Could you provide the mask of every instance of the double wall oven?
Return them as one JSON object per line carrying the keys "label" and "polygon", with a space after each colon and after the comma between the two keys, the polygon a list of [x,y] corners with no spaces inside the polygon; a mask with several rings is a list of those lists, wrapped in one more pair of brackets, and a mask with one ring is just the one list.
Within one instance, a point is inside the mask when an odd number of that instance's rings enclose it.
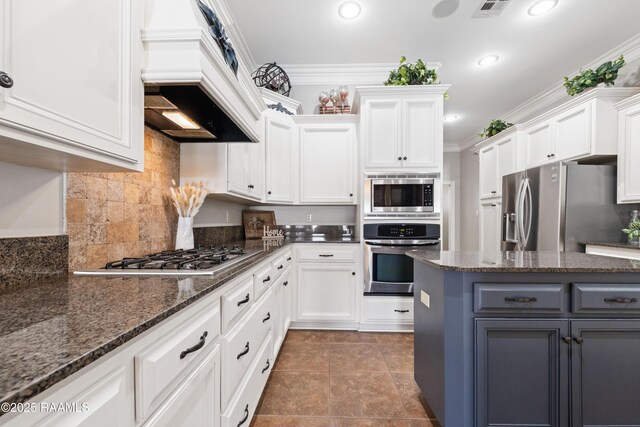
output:
{"label": "double wall oven", "polygon": [[363,232],[365,257],[364,262],[365,295],[401,295],[408,296],[413,295],[414,281],[413,259],[405,255],[407,251],[414,249],[440,250],[440,226],[436,224],[398,223],[382,223],[378,224],[365,224]]}

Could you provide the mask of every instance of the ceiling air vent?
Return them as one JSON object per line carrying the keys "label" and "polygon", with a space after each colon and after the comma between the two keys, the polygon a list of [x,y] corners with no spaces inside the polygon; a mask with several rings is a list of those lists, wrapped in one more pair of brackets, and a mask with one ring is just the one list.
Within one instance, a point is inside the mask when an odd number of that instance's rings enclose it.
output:
{"label": "ceiling air vent", "polygon": [[512,0],[483,0],[478,8],[475,12],[472,17],[475,18],[491,18],[499,16],[505,10]]}

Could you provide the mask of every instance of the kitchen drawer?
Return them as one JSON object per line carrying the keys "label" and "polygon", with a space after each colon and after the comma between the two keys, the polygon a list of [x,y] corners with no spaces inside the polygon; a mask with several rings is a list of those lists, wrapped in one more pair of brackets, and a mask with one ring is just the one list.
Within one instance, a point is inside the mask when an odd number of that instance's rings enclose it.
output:
{"label": "kitchen drawer", "polygon": [[549,313],[560,313],[568,310],[568,300],[563,284],[517,284],[475,283],[474,288],[474,311],[479,313],[490,312]]}
{"label": "kitchen drawer", "polygon": [[275,259],[271,262],[273,279],[277,280],[284,271],[286,267],[285,263],[284,258],[283,256],[280,256]]}
{"label": "kitchen drawer", "polygon": [[572,312],[577,313],[601,313],[605,312],[634,313],[640,313],[640,284],[573,284]]}
{"label": "kitchen drawer", "polygon": [[225,408],[254,359],[266,336],[268,336],[272,328],[274,318],[273,307],[273,294],[270,289],[246,316],[232,329],[228,335],[223,336],[222,343],[222,386],[221,395],[222,407]]}
{"label": "kitchen drawer", "polygon": [[316,262],[356,262],[356,247],[346,247],[348,246],[338,248],[332,247],[324,248],[320,244],[318,248],[316,246],[307,248],[305,247],[300,248],[298,254],[298,260],[301,262],[307,262],[311,261]]}
{"label": "kitchen drawer", "polygon": [[366,317],[366,321],[389,321],[405,323],[413,323],[414,315],[413,298],[386,297],[365,297]]}
{"label": "kitchen drawer", "polygon": [[272,354],[272,337],[269,335],[259,350],[258,354],[248,372],[247,380],[243,382],[240,390],[230,404],[228,409],[223,414],[221,421],[222,427],[248,427],[250,424],[263,390],[265,386],[273,365]]}
{"label": "kitchen drawer", "polygon": [[249,276],[242,279],[236,284],[226,293],[221,297],[222,303],[222,328],[223,332],[228,331],[239,318],[241,314],[247,311],[253,302],[254,298],[254,281],[253,276]]}
{"label": "kitchen drawer", "polygon": [[136,416],[138,420],[144,419],[156,409],[172,391],[172,385],[186,374],[201,357],[211,351],[220,333],[220,305],[217,299],[213,302],[205,305],[157,342],[134,356],[135,375]]}
{"label": "kitchen drawer", "polygon": [[263,293],[274,283],[275,279],[272,267],[272,263],[268,263],[256,271],[253,276],[254,278],[254,290],[257,299]]}

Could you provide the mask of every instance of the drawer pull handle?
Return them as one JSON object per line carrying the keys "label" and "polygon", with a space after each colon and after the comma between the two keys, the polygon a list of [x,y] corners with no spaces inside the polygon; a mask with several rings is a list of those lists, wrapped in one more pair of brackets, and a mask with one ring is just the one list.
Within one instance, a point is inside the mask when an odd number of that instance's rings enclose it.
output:
{"label": "drawer pull handle", "polygon": [[237,427],[239,427],[246,422],[249,416],[248,404],[247,404],[244,410],[244,416],[242,420],[237,424]]}
{"label": "drawer pull handle", "polygon": [[319,257],[325,257],[323,258],[332,257],[335,255],[333,254],[319,254]]}
{"label": "drawer pull handle", "polygon": [[264,322],[268,321],[271,317],[270,312],[268,312],[266,317],[264,318],[262,322],[264,323]]}
{"label": "drawer pull handle", "polygon": [[270,367],[270,362],[268,358],[266,364],[265,368],[263,368],[262,373],[263,373],[269,369]]}
{"label": "drawer pull handle", "polygon": [[193,352],[195,352],[201,349],[205,344],[206,338],[208,334],[209,333],[205,330],[203,334],[200,338],[200,339],[199,343],[185,350],[180,353],[180,359],[184,359],[187,355]]}
{"label": "drawer pull handle", "polygon": [[575,337],[575,342],[580,345],[584,343],[584,339],[581,337],[577,337],[576,339]]}
{"label": "drawer pull handle", "polygon": [[282,284],[285,286],[288,286],[288,283],[290,282],[286,281]]}
{"label": "drawer pull handle", "polygon": [[400,310],[396,309],[393,311],[400,313],[408,313],[409,311],[408,309],[404,310]]}
{"label": "drawer pull handle", "polygon": [[283,265],[279,265],[281,266],[277,267],[278,270],[283,269],[284,266]]}
{"label": "drawer pull handle", "polygon": [[293,259],[290,257],[289,257],[285,260],[290,261]]}
{"label": "drawer pull handle", "polygon": [[263,279],[262,282],[265,283],[270,281],[271,280],[270,276],[267,276],[267,278]]}
{"label": "drawer pull handle", "polygon": [[637,298],[604,298],[605,303],[615,303],[626,304],[635,303],[637,302]]}
{"label": "drawer pull handle", "polygon": [[237,355],[237,360],[238,360],[245,355],[249,353],[250,349],[250,344],[248,341],[245,346],[245,348],[242,352]]}
{"label": "drawer pull handle", "polygon": [[533,302],[537,302],[537,298],[535,297],[505,297],[505,301],[508,302],[527,303]]}
{"label": "drawer pull handle", "polygon": [[7,73],[0,71],[0,87],[7,88],[11,88],[13,85],[13,81],[12,79]]}
{"label": "drawer pull handle", "polygon": [[249,302],[250,300],[250,295],[251,294],[247,293],[246,297],[242,300],[237,303],[237,306],[240,306]]}

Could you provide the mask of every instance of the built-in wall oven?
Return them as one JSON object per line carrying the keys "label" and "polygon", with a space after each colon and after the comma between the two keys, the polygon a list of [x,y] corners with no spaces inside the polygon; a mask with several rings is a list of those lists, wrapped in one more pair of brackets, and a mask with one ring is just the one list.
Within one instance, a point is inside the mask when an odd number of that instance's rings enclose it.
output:
{"label": "built-in wall oven", "polygon": [[440,226],[436,224],[365,224],[363,232],[365,257],[364,261],[365,295],[413,295],[414,281],[413,259],[405,255],[407,251],[414,249],[440,250]]}
{"label": "built-in wall oven", "polygon": [[372,177],[365,180],[365,193],[364,206],[365,214],[431,213],[434,212],[434,179],[422,177],[398,177],[394,178],[386,177],[382,178],[378,177]]}

